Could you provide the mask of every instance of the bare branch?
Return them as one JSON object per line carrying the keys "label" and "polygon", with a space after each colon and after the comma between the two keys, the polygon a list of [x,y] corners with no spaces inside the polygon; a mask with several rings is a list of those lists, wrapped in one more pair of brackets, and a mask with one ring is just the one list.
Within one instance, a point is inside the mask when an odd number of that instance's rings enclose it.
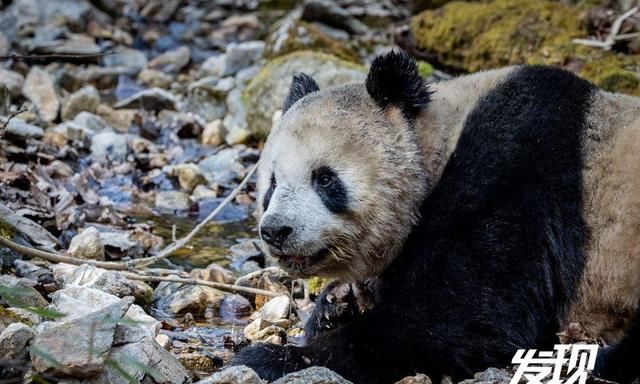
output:
{"label": "bare branch", "polygon": [[0,61],[6,61],[10,60],[27,62],[48,61],[84,61],[98,58],[117,53],[114,51],[107,51],[103,52],[86,54],[40,54],[20,55],[16,54],[4,55],[0,55]]}
{"label": "bare branch", "polygon": [[18,110],[18,111],[10,113],[0,127],[0,138],[2,138],[11,120],[19,114],[27,111],[27,107],[23,107]]}
{"label": "bare branch", "polygon": [[637,37],[637,34],[631,34],[619,35],[619,33],[624,21],[635,14],[639,10],[638,6],[633,8],[616,18],[611,27],[608,35],[604,41],[592,39],[573,39],[573,43],[593,47],[609,50],[612,48],[616,41]]}

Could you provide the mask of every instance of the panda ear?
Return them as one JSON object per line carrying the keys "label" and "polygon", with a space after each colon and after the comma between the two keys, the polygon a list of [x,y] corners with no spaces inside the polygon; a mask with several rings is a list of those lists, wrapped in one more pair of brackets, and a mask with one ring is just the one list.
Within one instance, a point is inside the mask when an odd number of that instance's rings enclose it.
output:
{"label": "panda ear", "polygon": [[293,76],[293,79],[289,91],[289,93],[284,103],[282,111],[283,114],[297,101],[303,97],[308,94],[319,90],[319,86],[312,77],[306,74],[302,73],[298,73]]}
{"label": "panda ear", "polygon": [[367,91],[380,107],[385,108],[392,106],[399,108],[407,119],[413,121],[418,114],[429,102],[431,93],[419,73],[415,60],[404,52],[395,50],[375,58],[370,68],[366,81],[366,87]]}

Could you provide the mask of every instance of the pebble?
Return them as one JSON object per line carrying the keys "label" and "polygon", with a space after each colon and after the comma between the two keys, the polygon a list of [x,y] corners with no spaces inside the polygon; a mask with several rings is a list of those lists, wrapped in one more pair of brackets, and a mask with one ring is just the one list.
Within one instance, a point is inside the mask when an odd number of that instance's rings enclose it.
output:
{"label": "pebble", "polygon": [[22,91],[23,95],[33,103],[37,110],[39,117],[46,122],[51,122],[55,120],[58,115],[60,107],[60,103],[54,87],[53,81],[48,72],[39,67],[35,66],[28,73],[23,85]]}
{"label": "pebble", "polygon": [[224,136],[223,135],[222,120],[218,119],[206,124],[202,133],[201,137],[201,141],[203,145],[207,145],[216,146],[220,145],[223,141]]}
{"label": "pebble", "polygon": [[128,142],[127,135],[109,131],[104,131],[93,135],[91,142],[91,155],[93,159],[99,162],[104,162],[108,161],[121,162],[125,160],[128,153]]}
{"label": "pebble", "polygon": [[24,76],[19,73],[9,70],[0,67],[0,86],[5,86],[9,91],[12,97],[18,97],[21,93],[24,82],[25,81]]}
{"label": "pebble", "polygon": [[191,51],[188,46],[182,46],[174,50],[167,51],[148,62],[148,68],[155,69],[170,73],[177,73],[189,63],[191,59]]}
{"label": "pebble", "polygon": [[284,319],[287,319],[289,315],[291,302],[288,296],[279,296],[273,298],[265,303],[260,309],[251,316],[254,320],[256,318],[261,318],[269,321],[274,322]]}
{"label": "pebble", "polygon": [[140,71],[137,78],[139,82],[147,86],[151,87],[155,87],[164,89],[168,89],[173,81],[173,78],[167,74],[161,71],[153,69],[146,68]]}
{"label": "pebble", "polygon": [[100,95],[96,88],[92,86],[86,86],[69,95],[62,105],[61,114],[62,120],[73,120],[80,112],[86,112],[95,113],[96,110],[100,102]]}
{"label": "pebble", "polygon": [[189,211],[191,206],[190,196],[182,192],[176,191],[160,191],[156,193],[155,201],[155,205],[156,209],[162,213],[185,213]]}

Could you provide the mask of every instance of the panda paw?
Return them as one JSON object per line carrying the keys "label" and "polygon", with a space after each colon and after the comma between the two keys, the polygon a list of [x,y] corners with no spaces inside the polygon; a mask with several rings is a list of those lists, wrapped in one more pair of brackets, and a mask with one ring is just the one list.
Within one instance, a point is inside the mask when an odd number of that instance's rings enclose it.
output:
{"label": "panda paw", "polygon": [[333,281],[327,286],[316,300],[316,305],[310,317],[305,325],[305,335],[308,340],[316,338],[320,333],[330,331],[347,322],[362,313],[373,308],[373,284],[369,282],[352,284]]}
{"label": "panda paw", "polygon": [[252,369],[264,380],[269,382],[274,381],[288,373],[303,369],[311,366],[311,359],[304,357],[300,348],[292,346],[284,346],[267,343],[258,343],[251,346],[245,347],[236,355],[231,364],[235,366],[240,365],[244,365]]}

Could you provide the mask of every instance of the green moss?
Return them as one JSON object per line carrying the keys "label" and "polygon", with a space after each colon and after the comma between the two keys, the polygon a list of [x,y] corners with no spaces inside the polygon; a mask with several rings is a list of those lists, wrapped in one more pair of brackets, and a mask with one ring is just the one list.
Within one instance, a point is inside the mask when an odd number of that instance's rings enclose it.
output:
{"label": "green moss", "polygon": [[357,63],[361,62],[356,52],[350,48],[344,43],[330,37],[314,25],[303,21],[291,22],[287,29],[281,32],[285,38],[281,41],[277,38],[280,34],[276,33],[272,34],[272,39],[268,42],[266,50],[266,57],[271,58],[306,49],[334,55],[342,59]]}
{"label": "green moss", "polygon": [[432,75],[433,75],[434,69],[432,65],[430,63],[423,61],[419,60],[421,61],[418,61],[418,70],[420,75],[424,78],[428,77]]}
{"label": "green moss", "polygon": [[586,5],[573,6],[554,1],[492,0],[484,2],[473,3],[458,1],[450,2],[440,9],[422,12],[411,20],[411,30],[418,47],[434,55],[440,64],[459,70],[469,72],[517,64],[542,64],[564,66],[570,63],[583,77],[608,90],[639,94],[638,81],[633,77],[631,61],[638,58],[622,58],[613,53],[572,43],[573,39],[588,37],[581,21]]}
{"label": "green moss", "polygon": [[12,240],[11,239],[15,236],[15,231],[14,227],[2,220],[0,220],[0,236],[6,239]]}
{"label": "green moss", "polygon": [[319,295],[322,290],[329,284],[331,280],[326,278],[314,277],[307,279],[307,286],[310,294],[317,295]]}

